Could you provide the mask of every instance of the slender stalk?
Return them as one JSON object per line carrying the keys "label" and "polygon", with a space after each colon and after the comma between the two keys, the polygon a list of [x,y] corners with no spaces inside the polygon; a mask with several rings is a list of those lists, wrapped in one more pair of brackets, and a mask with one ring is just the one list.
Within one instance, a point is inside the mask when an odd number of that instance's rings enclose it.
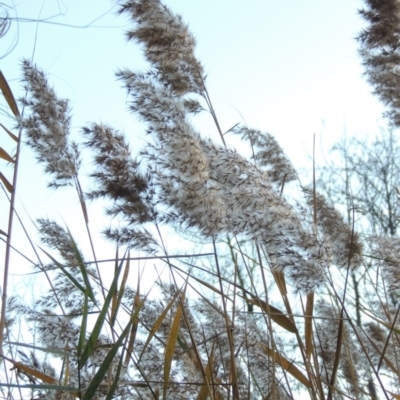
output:
{"label": "slender stalk", "polygon": [[89,219],[85,200],[83,191],[78,177],[75,177],[75,185],[81,205],[81,206],[85,221],[85,224],[89,240],[92,252],[94,258],[94,262],[98,276],[102,293],[104,299],[106,298],[105,289],[103,284],[97,259],[94,245],[91,233],[89,226]]}
{"label": "slender stalk", "polygon": [[231,372],[232,376],[231,378],[233,382],[232,386],[233,392],[233,400],[239,399],[239,393],[237,383],[237,374],[236,369],[234,349],[233,332],[233,320],[230,324],[229,318],[224,291],[221,272],[220,270],[215,241],[214,237],[212,242],[214,250],[215,261],[221,294],[221,299],[223,306],[224,315],[227,332],[228,342],[229,340],[229,346],[231,358]]}
{"label": "slender stalk", "polygon": [[16,192],[18,173],[19,161],[21,150],[21,141],[22,132],[20,128],[18,138],[15,160],[14,170],[12,184],[12,189],[9,210],[9,215],[7,235],[6,248],[5,254],[4,269],[2,291],[2,299],[0,321],[0,355],[4,355],[3,350],[3,346],[5,330],[6,320],[7,297],[10,262],[10,258],[12,246],[11,244],[12,238],[13,225],[14,215],[14,211],[16,196]]}
{"label": "slender stalk", "polygon": [[211,99],[209,95],[203,78],[200,72],[200,70],[197,65],[197,67],[198,71],[200,79],[201,79],[203,87],[204,96],[203,96],[206,101],[209,108],[209,110],[213,118],[215,124],[224,146],[227,147],[220,125],[216,114],[212,104]]}

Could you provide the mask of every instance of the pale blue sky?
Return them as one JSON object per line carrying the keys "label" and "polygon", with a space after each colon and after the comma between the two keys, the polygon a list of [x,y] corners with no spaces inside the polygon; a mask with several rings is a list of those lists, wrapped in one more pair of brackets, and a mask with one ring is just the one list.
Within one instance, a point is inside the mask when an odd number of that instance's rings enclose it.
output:
{"label": "pale blue sky", "polygon": [[[377,131],[377,121],[383,108],[370,93],[370,89],[363,78],[355,38],[362,27],[362,22],[356,11],[363,5],[361,0],[288,0],[279,2],[268,0],[231,1],[223,0],[170,0],[165,3],[182,15],[197,39],[197,55],[203,62],[208,73],[208,87],[223,127],[227,129],[241,120],[240,111],[249,126],[269,131],[277,137],[297,165],[302,163],[298,152],[307,151],[313,132],[321,136],[326,147],[339,137],[346,127],[348,134],[373,133]],[[63,14],[48,21],[83,26],[111,10],[94,23],[95,27],[84,29],[64,27],[51,24],[15,23],[8,35],[1,43],[2,54],[19,33],[18,43],[13,52],[1,61],[1,68],[12,84],[14,90],[18,90],[19,64],[22,57],[31,57],[35,47],[34,60],[51,76],[51,80],[60,95],[70,98],[74,109],[74,125],[78,127],[88,122],[101,120],[130,132],[134,118],[126,112],[126,94],[114,77],[117,67],[144,68],[140,52],[134,44],[125,42],[123,33],[127,20],[114,14],[113,3],[108,0],[84,0],[59,1],[20,0],[15,6],[19,17],[32,18],[48,18],[59,13]],[[215,129],[206,125],[206,131]]]}
{"label": "pale blue sky", "polygon": [[[274,134],[297,167],[310,167],[313,133],[318,137],[317,163],[323,163],[324,153],[346,130],[348,135],[376,134],[383,108],[372,94],[363,77],[355,39],[364,24],[356,13],[362,5],[362,0],[247,0],[167,0],[166,4],[182,15],[197,39],[197,56],[203,63],[208,74],[207,85],[222,127],[225,131],[244,118],[248,125]],[[126,94],[114,74],[119,67],[128,67],[134,70],[146,67],[138,47],[133,43],[127,43],[123,34],[127,24],[126,18],[115,15],[114,3],[107,0],[21,0],[13,3],[17,14],[10,9],[11,17],[40,19],[83,27],[104,14],[92,27],[84,29],[34,22],[14,22],[7,36],[0,41],[0,54],[4,54],[18,37],[15,49],[0,62],[0,66],[15,93],[20,96],[20,62],[23,57],[33,57],[38,66],[48,73],[50,81],[60,96],[70,98],[73,109],[73,127],[77,135],[81,126],[94,121],[102,121],[125,131],[134,149],[141,149],[144,128],[127,111]],[[79,204],[73,191],[44,191],[46,180],[41,166],[37,166],[30,150],[24,148],[18,189],[19,199],[18,208],[22,212],[24,206],[32,218],[48,215],[72,223]],[[206,135],[215,136],[216,130],[207,113],[193,122]],[[91,223],[95,230],[103,225],[99,218],[92,218]],[[94,204],[90,206],[91,215],[97,215],[103,211]],[[1,135],[1,146],[11,150],[13,146]],[[10,177],[11,170],[2,163],[0,168]],[[13,121],[2,118],[2,122],[12,126]],[[1,218],[1,229],[5,230],[5,221]],[[228,144],[236,143],[227,135]]]}

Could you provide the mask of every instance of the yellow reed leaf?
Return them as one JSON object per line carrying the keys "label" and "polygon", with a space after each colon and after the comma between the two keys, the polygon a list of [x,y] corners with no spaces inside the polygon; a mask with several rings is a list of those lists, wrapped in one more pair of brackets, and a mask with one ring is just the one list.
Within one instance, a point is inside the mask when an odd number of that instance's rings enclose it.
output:
{"label": "yellow reed leaf", "polygon": [[292,333],[296,333],[297,329],[293,322],[284,314],[280,310],[264,301],[256,297],[252,299],[248,299],[247,302],[258,306],[265,312],[270,314],[271,319],[283,328]]}
{"label": "yellow reed leaf", "polygon": [[3,183],[9,193],[12,193],[14,189],[13,186],[1,172],[0,173],[0,179]]}
{"label": "yellow reed leaf", "polygon": [[15,161],[1,146],[0,148],[0,158],[1,158],[9,162],[14,163],[15,163]]}
{"label": "yellow reed leaf", "polygon": [[262,349],[271,357],[275,357],[275,362],[278,364],[289,373],[297,380],[305,386],[311,389],[311,383],[303,373],[294,365],[293,361],[290,361],[277,352],[269,348],[268,346],[262,345]]}
{"label": "yellow reed leaf", "polygon": [[5,78],[2,72],[0,70],[0,88],[9,106],[15,117],[19,117],[20,115],[16,101],[6,79]]}

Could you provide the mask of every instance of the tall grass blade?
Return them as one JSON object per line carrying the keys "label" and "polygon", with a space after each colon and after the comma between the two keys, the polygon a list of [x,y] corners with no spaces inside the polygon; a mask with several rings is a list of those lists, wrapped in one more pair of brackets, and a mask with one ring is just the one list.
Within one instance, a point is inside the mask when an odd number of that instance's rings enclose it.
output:
{"label": "tall grass blade", "polygon": [[94,294],[86,268],[84,261],[75,241],[71,233],[68,228],[68,233],[74,250],[75,256],[76,259],[86,286],[85,294],[86,294],[86,290],[88,291],[88,295],[92,301],[96,304],[96,300]]}
{"label": "tall grass blade", "polygon": [[167,391],[169,383],[172,361],[177,339],[178,338],[180,322],[181,322],[183,301],[184,301],[185,291],[180,295],[180,300],[177,306],[176,312],[174,318],[170,331],[168,338],[164,356],[164,376],[163,399],[166,400],[167,398]]}
{"label": "tall grass blade", "polygon": [[106,398],[105,400],[112,400],[113,397],[115,392],[118,387],[119,381],[119,379],[121,372],[123,361],[123,353],[122,353],[116,370],[113,382],[110,388]]}
{"label": "tall grass blade", "polygon": [[54,263],[57,267],[61,269],[63,273],[67,276],[76,287],[85,295],[86,291],[86,290],[75,278],[75,277],[66,270],[61,263],[60,263],[53,257],[50,254],[40,247],[39,247]]}
{"label": "tall grass blade", "polygon": [[[133,322],[128,343],[126,355],[125,360],[125,366],[129,365],[129,361],[133,352],[133,348],[139,324],[139,319],[140,318],[136,317]],[[138,281],[137,290],[135,296],[132,311],[132,315],[139,306],[140,304],[140,278]]]}
{"label": "tall grass blade", "polygon": [[[125,291],[125,287],[129,275],[130,265],[129,253],[128,258],[126,264],[124,273],[121,284],[119,289],[115,294],[113,298],[111,315],[111,319],[110,324],[112,327],[114,326],[123,295]],[[136,300],[136,295],[135,298]]]}
{"label": "tall grass blade", "polygon": [[61,349],[43,347],[39,346],[31,345],[26,343],[10,341],[4,341],[5,344],[14,345],[14,346],[30,348],[30,349],[37,350],[62,356],[67,357],[72,357],[73,355],[74,354]]}
{"label": "tall grass blade", "polygon": [[121,348],[122,343],[129,332],[133,321],[137,316],[144,303],[144,299],[131,317],[129,322],[121,334],[118,339],[112,347],[99,368],[96,374],[92,380],[82,400],[91,400],[102,381],[119,349]]}
{"label": "tall grass blade", "polygon": [[150,331],[145,343],[141,354],[139,358],[139,362],[149,343],[156,333],[160,327],[163,321],[173,305],[178,294],[178,291],[172,298],[165,308],[164,310],[156,320]]}
{"label": "tall grass blade", "polygon": [[[110,321],[110,325],[112,326],[114,325],[113,320],[115,320],[116,312],[116,307],[117,303],[118,295],[119,290],[117,289],[113,296],[111,304]],[[118,252],[118,248],[117,246],[116,253],[114,271],[114,277],[117,273],[118,269],[118,261],[119,257]]]}
{"label": "tall grass blade", "polygon": [[115,275],[104,303],[94,327],[85,347],[82,354],[81,359],[80,366],[84,366],[93,351],[99,336],[105,320],[113,297],[117,289],[118,280],[125,258],[125,256],[121,261],[120,265],[116,274]]}

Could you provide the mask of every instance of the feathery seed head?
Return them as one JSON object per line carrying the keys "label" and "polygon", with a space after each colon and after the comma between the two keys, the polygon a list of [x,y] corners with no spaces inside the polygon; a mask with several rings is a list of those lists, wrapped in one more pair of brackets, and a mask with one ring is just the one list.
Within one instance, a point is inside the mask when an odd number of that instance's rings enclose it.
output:
{"label": "feathery seed head", "polygon": [[131,0],[121,2],[120,13],[129,13],[132,19],[137,25],[135,29],[127,32],[128,40],[134,39],[145,46],[145,57],[159,73],[161,81],[168,85],[175,94],[180,96],[190,92],[202,94],[204,90],[204,72],[201,64],[194,55],[195,39],[189,31],[188,26],[183,23],[181,17],[175,14],[159,0]]}
{"label": "feathery seed head", "polygon": [[107,210],[108,214],[113,216],[120,215],[128,223],[128,227],[118,228],[109,228],[104,231],[106,237],[120,244],[126,244],[131,247],[154,252],[157,244],[150,233],[146,229],[136,226],[153,220],[157,217],[153,205],[153,186],[150,177],[139,172],[139,161],[132,158],[129,147],[126,142],[123,134],[105,125],[99,124],[93,124],[89,127],[83,128],[83,134],[87,140],[85,144],[95,152],[94,163],[97,169],[91,175],[98,186],[87,195],[91,199],[106,197],[113,201],[113,205]]}
{"label": "feathery seed head", "polygon": [[19,124],[24,130],[28,137],[27,144],[32,147],[36,154],[38,161],[45,163],[45,171],[53,176],[53,181],[49,183],[49,186],[56,187],[68,185],[72,184],[73,179],[77,176],[80,165],[80,159],[78,145],[69,139],[70,131],[70,109],[68,100],[60,99],[56,96],[54,89],[49,86],[44,73],[28,60],[24,60],[22,65],[23,69],[23,80],[26,86],[28,94],[22,101],[30,110],[31,114],[27,117],[20,119]]}
{"label": "feathery seed head", "polygon": [[314,207],[314,200],[316,201],[317,217],[317,224],[320,228],[323,234],[330,240],[332,249],[333,261],[338,267],[345,267],[350,266],[353,270],[362,264],[362,255],[363,245],[357,233],[349,226],[345,223],[341,214],[333,206],[329,205],[324,196],[317,192],[315,197],[312,189],[308,187],[303,187],[302,190],[310,207]]}
{"label": "feathery seed head", "polygon": [[400,20],[399,4],[398,0],[365,0],[367,8],[360,10],[360,14],[369,24],[368,28],[363,30],[358,37],[360,44],[359,53],[363,60],[363,64],[366,70],[365,73],[369,81],[374,87],[374,92],[388,107],[388,111],[386,115],[394,126],[400,127],[400,117],[399,74],[400,56],[399,52]]}
{"label": "feathery seed head", "polygon": [[252,158],[257,166],[265,169],[268,173],[269,180],[280,187],[285,183],[292,181],[297,179],[297,173],[281,147],[274,136],[269,133],[264,133],[258,130],[239,125],[232,129],[233,133],[241,136],[243,140],[249,141],[253,152]]}

